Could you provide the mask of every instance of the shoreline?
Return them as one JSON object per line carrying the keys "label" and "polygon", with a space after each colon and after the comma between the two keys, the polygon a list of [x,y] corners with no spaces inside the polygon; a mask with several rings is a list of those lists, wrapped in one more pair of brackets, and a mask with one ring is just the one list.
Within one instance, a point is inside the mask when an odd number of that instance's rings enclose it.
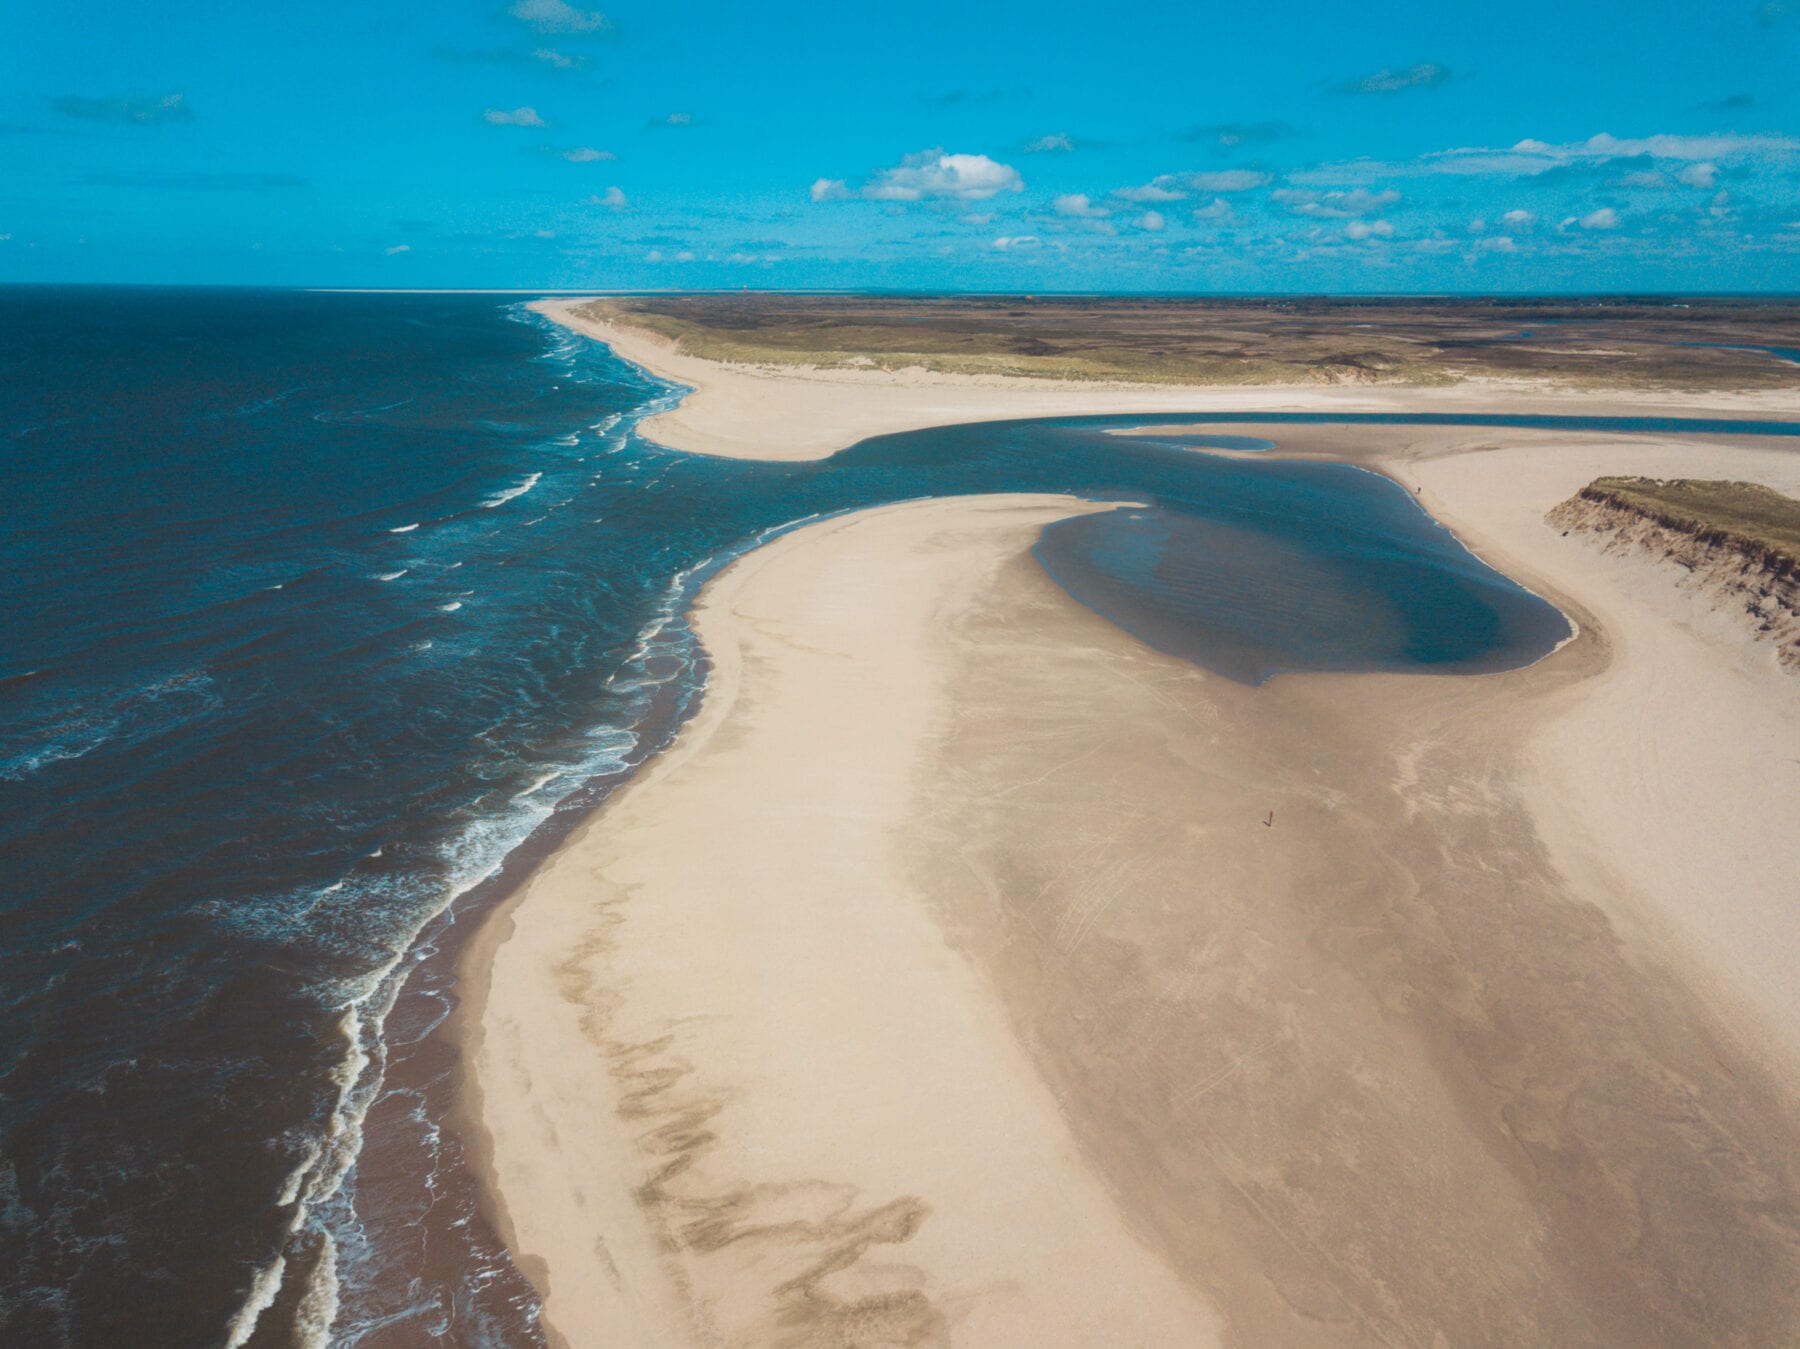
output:
{"label": "shoreline", "polygon": [[[757,804],[731,815],[751,794],[712,784],[766,758],[728,747],[785,706],[787,723],[865,717],[861,702],[814,683],[803,706],[765,685],[745,695],[746,678],[790,642],[741,609],[770,570],[810,571],[817,540],[887,529],[903,536],[882,560],[899,561],[919,536],[968,535],[970,520],[995,519],[1014,553],[1051,519],[1102,507],[1072,499],[1016,495],[905,502],[815,523],[743,556],[702,590],[691,619],[716,664],[704,701],[671,746],[492,915],[464,950],[461,1028],[471,1079],[467,1112],[481,1123],[487,1146],[470,1149],[521,1269],[540,1287],[551,1342],[659,1344],[769,1338],[777,1321],[831,1334],[858,1328],[913,1334],[967,1321],[995,1284],[1008,1311],[1053,1336],[1058,1326],[1136,1320],[1149,1343],[1210,1343],[1210,1316],[1112,1217],[1103,1187],[1077,1165],[1056,1112],[976,981],[943,968],[930,930],[897,891],[856,906],[880,949],[787,925],[779,909],[739,913],[702,883],[687,840],[662,843],[663,805],[643,817],[621,866],[648,848],[648,886],[675,884],[646,972],[673,958],[711,964],[732,1012],[679,1013],[647,1038],[624,1034],[622,1005],[583,974],[621,944],[610,916],[564,953],[562,927],[584,904],[581,880],[640,797],[697,792],[715,817],[719,851],[763,848],[743,834],[785,827]],[[915,737],[930,706],[909,691],[936,676],[911,643],[876,636],[886,662],[884,719],[903,728],[854,747],[826,784],[848,843],[824,843],[825,870],[884,892],[881,831],[900,826]],[[731,1058],[758,1079],[770,1056],[795,1059],[780,1098],[754,1088],[684,1085],[691,1054],[670,1046],[695,1025],[788,1018],[734,952],[772,942],[842,963],[839,997],[819,1003],[819,1020],[749,1031],[758,1052]],[[896,1170],[952,1167],[961,1155],[964,1186],[984,1190],[994,1219],[964,1213],[928,1263],[965,1290],[933,1298],[920,1287],[921,1225],[957,1197],[916,1173],[925,1193],[886,1197]],[[950,543],[936,562],[935,577],[965,591],[995,557]],[[747,1096],[739,1124],[759,1130],[761,1143],[719,1159],[711,1145],[736,1095]],[[935,619],[935,592],[894,588],[882,625],[903,609],[916,637]],[[881,1084],[894,1073],[959,1124],[954,1141]],[[722,1179],[735,1166],[777,1166],[787,1151],[802,1172],[832,1168],[822,1176]],[[846,892],[829,886],[794,896],[822,924]],[[678,950],[702,912],[724,953]],[[875,586],[889,573],[873,560],[845,549],[833,556]],[[1104,1273],[1112,1298],[1069,1294],[1076,1271]],[[574,1142],[568,1126],[597,1112],[626,1122]],[[553,1088],[536,1089],[548,1051],[573,1070]],[[557,1165],[581,1157],[573,1205]],[[612,1278],[602,1278],[583,1255],[599,1243]],[[956,1032],[918,1039],[919,1016]],[[803,982],[834,981],[808,960]],[[803,808],[784,825],[805,831],[811,818]],[[779,1128],[769,1113],[813,1125]],[[791,759],[778,774],[810,776]],[[874,1143],[896,1106],[902,1118]],[[554,1010],[574,996],[573,1020]],[[1053,1230],[1058,1252],[1037,1250]],[[881,1258],[897,1243],[902,1264]]]}
{"label": "shoreline", "polygon": [[1177,386],[1128,384],[929,372],[918,368],[887,371],[723,364],[680,353],[671,341],[646,330],[590,320],[574,312],[588,297],[541,298],[528,307],[556,324],[609,345],[621,358],[692,391],[674,407],[649,418],[639,428],[647,438],[670,449],[735,458],[793,461],[818,460],[873,436],[942,425],[1065,415],[1276,411],[1360,413],[1409,412],[1640,415],[1773,415],[1793,412],[1793,394],[1783,390],[1696,395],[1671,391],[1629,393],[1553,387],[1538,381],[1473,380],[1450,386],[1364,385]]}

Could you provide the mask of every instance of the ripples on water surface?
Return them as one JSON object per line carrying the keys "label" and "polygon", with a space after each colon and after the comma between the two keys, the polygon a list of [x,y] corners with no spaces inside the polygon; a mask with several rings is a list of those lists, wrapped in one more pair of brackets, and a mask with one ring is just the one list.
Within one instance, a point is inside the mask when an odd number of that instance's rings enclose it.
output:
{"label": "ripples on water surface", "polygon": [[486,297],[0,290],[0,440],[8,513],[0,649],[0,1339],[7,1343],[535,1343],[535,1304],[475,1211],[439,1118],[447,1065],[429,1033],[446,1012],[456,904],[535,829],[566,823],[669,732],[705,674],[680,614],[709,569],[774,529],[818,514],[929,494],[1003,490],[1066,491],[1149,502],[1149,510],[1056,526],[1041,549],[1074,592],[1148,638],[1253,682],[1309,647],[1331,653],[1308,668],[1481,667],[1538,656],[1564,631],[1552,610],[1488,573],[1384,480],[1327,466],[1243,462],[1103,434],[1106,420],[955,428],[871,440],[822,464],[748,464],[671,454],[639,441],[634,423],[675,393],[515,305]]}

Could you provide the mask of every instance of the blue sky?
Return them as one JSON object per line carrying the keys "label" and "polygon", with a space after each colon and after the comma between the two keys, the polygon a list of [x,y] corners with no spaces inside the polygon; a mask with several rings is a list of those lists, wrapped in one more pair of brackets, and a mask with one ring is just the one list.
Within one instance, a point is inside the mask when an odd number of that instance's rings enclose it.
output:
{"label": "blue sky", "polygon": [[1236,291],[1800,290],[1800,0],[1514,0],[1505,4],[1267,0],[1255,5],[1011,3],[578,5],[566,0],[442,0],[434,5],[322,2],[303,7],[202,3],[36,5],[0,0],[0,280],[579,288],[818,287]]}

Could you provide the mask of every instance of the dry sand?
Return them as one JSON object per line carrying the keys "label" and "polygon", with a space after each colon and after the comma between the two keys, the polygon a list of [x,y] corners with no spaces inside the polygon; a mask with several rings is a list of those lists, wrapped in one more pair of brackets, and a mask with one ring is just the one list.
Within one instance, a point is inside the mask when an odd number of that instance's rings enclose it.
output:
{"label": "dry sand", "polygon": [[949,374],[912,368],[895,371],[725,364],[683,354],[667,339],[643,329],[593,321],[580,312],[586,298],[535,301],[531,307],[567,327],[608,344],[621,356],[663,378],[694,389],[679,405],[642,423],[648,437],[673,449],[740,458],[799,460],[822,458],[867,437],[937,425],[1060,415],[1212,411],[1470,412],[1780,416],[1793,414],[1793,395],[1783,391],[1694,394],[1654,392],[1600,394],[1533,381],[1474,380],[1448,387],[1384,386],[1163,386]]}
{"label": "dry sand", "polygon": [[706,590],[696,622],[716,665],[702,709],[665,753],[535,874],[467,955],[463,1026],[497,1214],[557,1336],[571,1344],[1782,1344],[1800,1340],[1800,903],[1800,680],[1670,571],[1549,528],[1542,514],[1600,472],[1737,476],[1800,492],[1800,458],[1778,448],[1507,432],[1281,428],[1283,443],[1389,471],[1489,560],[1565,607],[1582,636],[1532,669],[1479,678],[1288,676],[1251,690],[1145,648],[1062,594],[1027,553],[1042,523],[1086,507],[1058,498],[991,497],[890,507],[806,528],[738,562]]}
{"label": "dry sand", "polygon": [[1131,1234],[979,972],[951,948],[905,868],[922,743],[948,703],[943,625],[1052,519],[1087,508],[1067,498],[1010,497],[915,504],[813,526],[744,558],[706,589],[695,619],[715,666],[703,708],[664,755],[524,887],[493,960],[473,1065],[513,1248],[547,1291],[547,1323],[574,1344],[931,1343],[951,1333],[971,1344],[1205,1344],[1214,1340],[1209,1307]]}

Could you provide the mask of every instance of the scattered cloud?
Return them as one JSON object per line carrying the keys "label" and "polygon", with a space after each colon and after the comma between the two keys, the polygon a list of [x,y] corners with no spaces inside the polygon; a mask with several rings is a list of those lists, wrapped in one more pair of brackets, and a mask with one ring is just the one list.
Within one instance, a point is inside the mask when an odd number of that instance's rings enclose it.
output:
{"label": "scattered cloud", "polygon": [[165,190],[232,191],[261,191],[298,189],[308,186],[308,179],[287,173],[228,173],[206,172],[170,173],[140,172],[97,172],[84,175],[82,182],[95,186]]}
{"label": "scattered cloud", "polygon": [[1021,148],[1024,153],[1033,154],[1060,153],[1072,153],[1078,148],[1074,138],[1065,131],[1038,136],[1026,142]]}
{"label": "scattered cloud", "polygon": [[976,226],[985,226],[992,223],[995,218],[995,214],[991,212],[983,212],[979,213],[966,213],[958,218],[964,223]]}
{"label": "scattered cloud", "polygon": [[1235,121],[1190,126],[1175,133],[1175,140],[1190,143],[1211,143],[1223,154],[1246,145],[1270,144],[1298,135],[1298,129],[1284,121],[1264,121],[1252,122]]}
{"label": "scattered cloud", "polygon": [[1402,195],[1394,190],[1371,191],[1364,188],[1318,192],[1310,189],[1281,188],[1271,194],[1272,199],[1290,207],[1296,214],[1320,219],[1347,219],[1364,215],[1397,203]]}
{"label": "scattered cloud", "polygon": [[609,17],[600,11],[584,9],[561,0],[514,0],[507,13],[542,34],[599,34],[611,32],[614,26]]}
{"label": "scattered cloud", "polygon": [[1560,226],[1565,229],[1575,226],[1588,231],[1603,231],[1615,229],[1619,223],[1619,217],[1612,207],[1605,207],[1593,211],[1581,217],[1567,217]]}
{"label": "scattered cloud", "polygon": [[1235,213],[1231,203],[1222,197],[1215,197],[1211,203],[1204,207],[1196,208],[1192,213],[1197,220],[1211,221],[1220,221],[1232,219]]}
{"label": "scattered cloud", "polygon": [[1719,170],[1715,163],[1703,161],[1689,164],[1676,175],[1683,184],[1696,188],[1711,189],[1715,187]]}
{"label": "scattered cloud", "polygon": [[1356,241],[1391,238],[1394,232],[1393,226],[1386,220],[1365,221],[1361,220],[1351,220],[1345,225],[1344,232],[1349,239]]}
{"label": "scattered cloud", "polygon": [[844,180],[820,178],[813,183],[810,191],[811,199],[814,203],[823,202],[849,200],[855,197]]}
{"label": "scattered cloud", "polygon": [[1413,89],[1441,87],[1452,78],[1452,72],[1446,67],[1433,61],[1400,69],[1384,68],[1366,76],[1339,82],[1331,86],[1333,92],[1346,95],[1378,95],[1393,94]]}
{"label": "scattered cloud", "polygon": [[1165,217],[1160,213],[1153,210],[1146,212],[1135,219],[1133,223],[1140,229],[1150,232],[1159,232],[1165,229],[1166,223]]}
{"label": "scattered cloud", "polygon": [[618,186],[609,186],[604,194],[590,195],[586,200],[586,204],[605,208],[617,211],[626,209],[629,203],[626,195]]}
{"label": "scattered cloud", "polygon": [[1289,183],[1318,186],[1366,183],[1384,178],[1428,176],[1480,176],[1541,177],[1555,171],[1593,170],[1621,160],[1642,160],[1648,168],[1658,161],[1681,163],[1705,161],[1728,166],[1800,158],[1800,139],[1780,134],[1655,135],[1638,138],[1619,138],[1603,132],[1584,141],[1555,144],[1527,138],[1507,148],[1461,147],[1427,153],[1413,160],[1398,162],[1364,159],[1317,165],[1288,174]]}
{"label": "scattered cloud", "polygon": [[193,113],[184,93],[177,92],[159,95],[136,93],[99,97],[68,95],[52,99],[53,109],[61,115],[87,120],[148,127],[191,121]]}
{"label": "scattered cloud", "polygon": [[449,62],[505,66],[563,74],[574,74],[587,68],[589,59],[578,53],[571,53],[548,47],[471,49],[440,45],[431,50],[436,59]]}
{"label": "scattered cloud", "polygon": [[1536,226],[1537,216],[1531,212],[1521,209],[1513,209],[1506,212],[1501,218],[1502,223],[1509,228],[1515,230],[1527,230]]}
{"label": "scattered cloud", "polygon": [[1104,218],[1112,214],[1108,209],[1094,205],[1087,194],[1070,194],[1056,197],[1051,205],[1057,214],[1069,217],[1092,219]]}
{"label": "scattered cloud", "polygon": [[695,118],[691,113],[678,111],[652,118],[647,124],[648,129],[681,129],[690,128],[695,125]]}
{"label": "scattered cloud", "polygon": [[1243,192],[1264,186],[1271,180],[1269,174],[1258,170],[1232,169],[1219,171],[1160,175],[1147,184],[1115,190],[1114,195],[1128,201],[1139,203],[1164,203],[1182,200],[1191,195]]}
{"label": "scattered cloud", "polygon": [[1021,192],[1024,181],[1014,168],[979,154],[950,154],[938,147],[906,156],[898,166],[880,171],[861,187],[860,195],[869,200],[905,202],[933,199],[981,201],[1005,192]]}
{"label": "scattered cloud", "polygon": [[532,50],[529,55],[532,60],[553,70],[572,71],[584,68],[587,59],[577,54],[566,53],[549,47],[540,47]]}
{"label": "scattered cloud", "polygon": [[1531,177],[1567,165],[1600,164],[1619,159],[1642,159],[1689,162],[1731,160],[1772,156],[1790,156],[1800,150],[1800,139],[1770,134],[1749,135],[1717,134],[1694,136],[1660,134],[1641,138],[1618,138],[1602,132],[1582,142],[1550,143],[1532,139],[1522,140],[1507,150],[1457,149],[1439,152],[1423,157],[1432,171],[1467,174],[1497,173]]}
{"label": "scattered cloud", "polygon": [[1479,240],[1476,244],[1477,251],[1507,254],[1515,253],[1517,249],[1514,239],[1505,235],[1496,235]]}
{"label": "scattered cloud", "polygon": [[993,239],[993,246],[996,250],[1005,251],[1015,251],[1035,249],[1041,245],[1041,240],[1036,236],[1028,235],[1020,236],[1001,236]]}
{"label": "scattered cloud", "polygon": [[561,158],[569,162],[581,164],[616,161],[617,157],[613,152],[585,146],[569,148],[559,152]]}
{"label": "scattered cloud", "polygon": [[490,108],[484,111],[483,120],[490,125],[529,128],[545,128],[548,124],[533,107],[521,106],[511,110]]}
{"label": "scattered cloud", "polygon": [[390,256],[411,252],[411,245],[402,243],[388,247],[384,251],[385,255]]}

